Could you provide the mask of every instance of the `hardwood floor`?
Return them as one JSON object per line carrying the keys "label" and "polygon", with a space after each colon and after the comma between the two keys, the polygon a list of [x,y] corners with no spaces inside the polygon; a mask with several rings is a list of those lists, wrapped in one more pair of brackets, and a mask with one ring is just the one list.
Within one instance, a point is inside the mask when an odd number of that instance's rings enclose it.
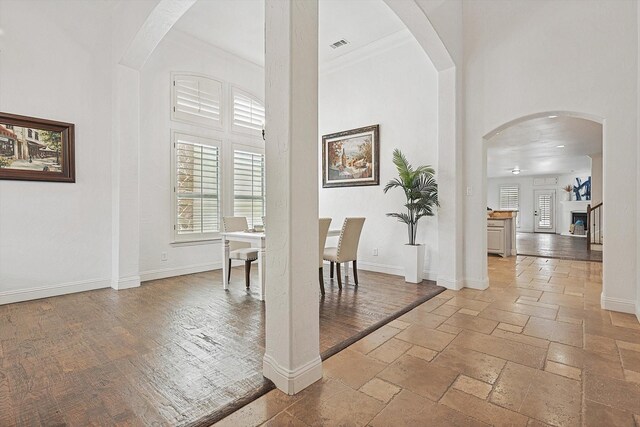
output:
{"label": "hardwood floor", "polygon": [[[262,375],[264,305],[245,291],[242,269],[234,269],[229,293],[222,290],[220,270],[148,282],[137,288],[119,292],[107,289],[0,306],[0,426],[36,425],[184,425],[206,419],[215,420],[210,414],[222,414],[229,405],[257,391],[270,389],[271,385]],[[427,299],[444,289],[426,282],[420,285],[407,284],[400,277],[362,271],[357,290],[348,280],[340,293],[336,283],[325,277],[326,296],[320,299],[320,347],[325,355],[341,348],[340,343],[375,325],[407,306]]]}
{"label": "hardwood floor", "polygon": [[593,261],[602,262],[602,251],[593,250],[587,252],[586,239],[582,238],[543,233],[525,233],[517,232],[517,251],[519,255],[546,257],[570,260]]}

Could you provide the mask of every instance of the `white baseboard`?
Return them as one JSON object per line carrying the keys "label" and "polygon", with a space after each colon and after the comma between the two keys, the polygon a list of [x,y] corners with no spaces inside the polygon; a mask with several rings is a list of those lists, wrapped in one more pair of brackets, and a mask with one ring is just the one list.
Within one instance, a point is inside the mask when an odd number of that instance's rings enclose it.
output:
{"label": "white baseboard", "polygon": [[112,281],[111,288],[118,290],[122,290],[139,287],[141,282],[139,274],[134,276],[131,276],[115,279]]}
{"label": "white baseboard", "polygon": [[423,273],[423,279],[433,281],[437,281],[437,273],[433,271],[429,270],[424,270]]}
{"label": "white baseboard", "polygon": [[640,323],[640,302],[639,302],[637,303],[636,304],[636,308],[635,313],[636,317]]}
{"label": "white baseboard", "polygon": [[0,305],[43,298],[98,289],[107,288],[111,286],[111,279],[95,279],[97,280],[79,281],[55,285],[29,288],[24,289],[0,292]]}
{"label": "white baseboard", "polygon": [[140,280],[143,282],[171,277],[203,272],[222,268],[222,262],[212,262],[210,263],[199,264],[179,267],[174,267],[162,269],[144,271],[140,273]]}
{"label": "white baseboard", "polygon": [[601,308],[603,309],[620,312],[638,315],[638,310],[635,301],[631,300],[617,298],[611,297],[607,297],[603,294],[601,294]]}
{"label": "white baseboard", "polygon": [[294,395],[322,378],[322,362],[320,356],[298,368],[290,370],[279,365],[275,359],[266,353],[263,358],[263,375],[274,383],[278,389],[290,395]]}
{"label": "white baseboard", "polygon": [[437,278],[437,285],[444,287],[447,289],[452,290],[459,290],[463,288],[465,283],[461,280],[457,280],[448,278],[444,278],[440,277],[441,278]]}
{"label": "white baseboard", "polygon": [[471,279],[467,278],[464,282],[465,282],[465,287],[467,288],[479,290],[485,290],[489,287],[489,283],[488,279],[481,280],[475,279]]}
{"label": "white baseboard", "polygon": [[[404,267],[400,266],[396,266],[369,262],[365,261],[358,261],[358,268],[366,271],[370,271],[405,277]],[[424,270],[423,273],[422,278],[427,280],[437,281],[437,275],[435,272],[428,270]]]}

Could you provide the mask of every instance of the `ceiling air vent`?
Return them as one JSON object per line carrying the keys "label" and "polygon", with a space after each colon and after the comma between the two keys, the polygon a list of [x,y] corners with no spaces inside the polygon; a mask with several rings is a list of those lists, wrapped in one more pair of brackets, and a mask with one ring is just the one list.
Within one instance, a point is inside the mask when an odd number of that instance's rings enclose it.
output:
{"label": "ceiling air vent", "polygon": [[342,39],[340,40],[339,40],[330,45],[331,48],[336,49],[345,45],[349,43],[349,42],[343,39]]}

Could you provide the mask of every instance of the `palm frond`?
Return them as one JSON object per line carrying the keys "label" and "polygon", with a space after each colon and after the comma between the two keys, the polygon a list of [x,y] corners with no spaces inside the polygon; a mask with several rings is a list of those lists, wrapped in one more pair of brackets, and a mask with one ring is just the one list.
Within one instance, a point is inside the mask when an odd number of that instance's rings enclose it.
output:
{"label": "palm frond", "polygon": [[397,178],[393,178],[395,179],[390,180],[385,186],[383,190],[384,193],[387,193],[390,189],[399,187],[404,189],[404,183]]}
{"label": "palm frond", "polygon": [[407,224],[410,244],[415,244],[418,222],[421,218],[435,215],[436,209],[439,205],[438,196],[438,185],[435,178],[435,172],[434,168],[428,165],[424,166],[420,166],[414,169],[403,154],[399,149],[395,149],[393,153],[393,162],[397,169],[398,173],[398,177],[389,181],[383,189],[384,193],[393,188],[400,188],[405,192],[406,202],[404,206],[407,211],[406,213],[388,213],[387,216],[396,218],[400,222]]}
{"label": "palm frond", "polygon": [[407,214],[403,213],[387,213],[386,216],[396,218],[397,220],[406,224],[410,224],[411,223],[411,219],[410,218]]}
{"label": "palm frond", "polygon": [[407,185],[411,180],[413,172],[412,166],[408,162],[408,161],[404,155],[400,150],[396,148],[393,153],[393,162],[396,167],[401,180]]}

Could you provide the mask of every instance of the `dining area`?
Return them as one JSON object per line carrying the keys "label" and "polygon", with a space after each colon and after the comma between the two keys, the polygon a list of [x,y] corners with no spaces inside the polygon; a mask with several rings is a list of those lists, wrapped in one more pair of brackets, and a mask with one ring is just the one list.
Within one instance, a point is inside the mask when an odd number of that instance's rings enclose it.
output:
{"label": "dining area", "polygon": [[[265,215],[261,219],[263,224],[255,224],[251,228],[246,217],[238,216],[224,216],[222,220],[223,230],[220,234],[222,241],[222,273],[223,289],[228,291],[234,260],[244,265],[244,278],[246,290],[251,288],[251,274],[252,264],[256,262],[258,272],[257,276],[258,299],[264,302],[266,293],[266,258],[268,254],[267,241],[267,221]],[[350,277],[350,267],[352,268],[353,284],[358,287],[358,277],[357,256],[360,239],[366,218],[362,217],[346,217],[340,228],[331,228],[332,218],[318,218],[319,254],[318,264],[319,276],[319,291],[321,296],[325,296],[324,264],[329,263],[329,280],[337,279],[338,289],[342,290],[344,278]],[[327,239],[336,240],[333,245],[327,246]]]}

